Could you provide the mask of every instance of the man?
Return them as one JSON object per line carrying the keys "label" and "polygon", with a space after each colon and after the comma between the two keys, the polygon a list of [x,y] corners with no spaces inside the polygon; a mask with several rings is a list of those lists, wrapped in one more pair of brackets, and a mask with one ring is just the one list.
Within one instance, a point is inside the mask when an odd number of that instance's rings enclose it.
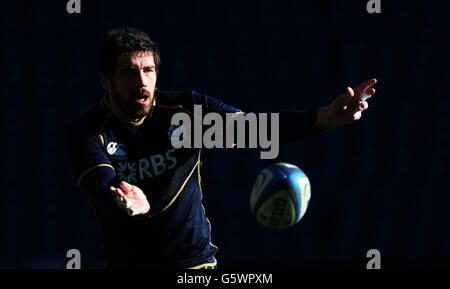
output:
{"label": "man", "polygon": [[[210,225],[202,205],[202,194],[200,182],[200,171],[201,149],[197,148],[174,149],[170,139],[175,127],[171,123],[171,117],[180,111],[192,115],[194,105],[202,105],[204,112],[231,113],[239,114],[243,112],[206,95],[191,91],[160,91],[156,89],[157,75],[160,61],[158,48],[144,32],[130,28],[124,28],[109,32],[99,52],[99,63],[101,83],[107,95],[78,120],[71,124],[66,134],[66,151],[77,183],[86,194],[98,218],[108,268],[135,267],[172,268],[214,268],[217,264],[215,257],[217,247],[211,242]],[[280,141],[290,141],[305,138],[355,121],[361,117],[361,111],[369,106],[360,96],[369,97],[376,92],[371,86],[377,82],[374,78],[357,87],[355,92],[348,86],[346,94],[338,97],[329,106],[306,112],[294,111],[280,113]],[[297,132],[284,131],[282,127],[295,122]]]}

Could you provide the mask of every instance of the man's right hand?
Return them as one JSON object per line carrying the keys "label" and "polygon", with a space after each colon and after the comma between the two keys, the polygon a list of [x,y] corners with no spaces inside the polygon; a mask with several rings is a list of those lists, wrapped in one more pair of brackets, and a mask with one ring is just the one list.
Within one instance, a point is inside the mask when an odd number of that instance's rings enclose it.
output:
{"label": "man's right hand", "polygon": [[130,216],[145,214],[150,210],[150,206],[145,195],[139,187],[130,184],[124,181],[120,181],[120,188],[112,187],[111,185],[110,190],[113,194],[114,199],[121,209],[125,210],[128,214]]}

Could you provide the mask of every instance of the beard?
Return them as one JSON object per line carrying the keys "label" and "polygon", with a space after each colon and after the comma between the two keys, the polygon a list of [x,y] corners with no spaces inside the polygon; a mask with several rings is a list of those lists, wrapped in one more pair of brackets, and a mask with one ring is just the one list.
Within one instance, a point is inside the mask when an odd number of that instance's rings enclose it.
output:
{"label": "beard", "polygon": [[[153,104],[153,100],[154,94],[147,90],[143,88],[141,88],[129,95],[124,95],[120,94],[114,86],[113,86],[111,90],[111,97],[114,102],[117,106],[128,118],[133,119],[139,119],[147,115],[150,111]],[[136,102],[136,99],[142,98],[145,97],[149,98],[149,103],[144,105]]]}

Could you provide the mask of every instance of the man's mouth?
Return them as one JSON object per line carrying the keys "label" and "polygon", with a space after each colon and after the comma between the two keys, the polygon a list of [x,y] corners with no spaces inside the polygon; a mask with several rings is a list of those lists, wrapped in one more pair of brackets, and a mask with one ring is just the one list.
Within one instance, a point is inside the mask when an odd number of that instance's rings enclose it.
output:
{"label": "man's mouth", "polygon": [[137,102],[140,104],[148,104],[150,99],[148,96],[140,96],[136,99],[136,103]]}
{"label": "man's mouth", "polygon": [[150,94],[145,91],[140,91],[136,96],[135,101],[140,104],[142,104],[144,105],[149,103],[150,99]]}

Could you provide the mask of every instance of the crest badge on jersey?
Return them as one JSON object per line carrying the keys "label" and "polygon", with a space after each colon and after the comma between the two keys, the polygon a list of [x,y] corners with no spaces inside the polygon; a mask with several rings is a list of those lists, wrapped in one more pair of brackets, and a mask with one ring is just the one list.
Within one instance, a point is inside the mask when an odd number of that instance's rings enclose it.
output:
{"label": "crest badge on jersey", "polygon": [[110,142],[109,144],[108,142],[107,148],[106,148],[109,155],[114,156],[123,157],[127,156],[125,145],[121,144],[119,144],[116,142]]}

